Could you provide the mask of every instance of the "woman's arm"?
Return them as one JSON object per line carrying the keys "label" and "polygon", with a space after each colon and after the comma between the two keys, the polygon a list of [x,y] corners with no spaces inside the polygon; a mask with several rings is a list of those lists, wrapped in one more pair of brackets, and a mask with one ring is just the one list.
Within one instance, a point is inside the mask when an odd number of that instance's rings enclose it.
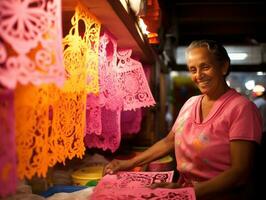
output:
{"label": "woman's arm", "polygon": [[120,170],[124,170],[135,167],[136,166],[143,165],[148,163],[165,155],[166,155],[174,149],[174,132],[170,131],[168,135],[164,138],[159,141],[146,150],[140,154],[129,160],[123,161],[114,160],[107,165],[104,170],[104,174],[108,174],[107,173],[111,174],[115,172]]}
{"label": "woman's arm", "polygon": [[137,156],[133,158],[133,160],[134,166],[143,165],[148,163],[154,160],[166,155],[174,149],[174,132],[170,131],[168,135],[164,138],[156,143],[145,151]]}
{"label": "woman's arm", "polygon": [[194,185],[195,190],[197,199],[203,199],[208,198],[212,199],[212,197],[219,196],[219,194],[225,194],[231,190],[240,186],[247,184],[248,180],[250,177],[255,157],[255,152],[256,144],[250,141],[236,140],[230,141],[231,159],[232,164],[231,168],[225,171],[219,175],[212,179],[207,181],[198,183]]}

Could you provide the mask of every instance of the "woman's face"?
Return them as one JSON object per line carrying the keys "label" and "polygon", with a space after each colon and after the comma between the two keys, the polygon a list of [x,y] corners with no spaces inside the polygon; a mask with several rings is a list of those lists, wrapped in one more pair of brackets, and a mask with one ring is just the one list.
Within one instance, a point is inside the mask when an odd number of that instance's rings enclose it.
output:
{"label": "woman's face", "polygon": [[188,69],[190,73],[192,81],[194,82],[201,92],[202,94],[213,95],[217,94],[223,90],[225,85],[224,78],[225,73],[226,75],[227,69],[228,68],[226,65],[222,66],[216,61],[214,56],[210,53],[206,47],[201,47],[197,48],[194,48],[189,51],[187,55],[187,63]]}

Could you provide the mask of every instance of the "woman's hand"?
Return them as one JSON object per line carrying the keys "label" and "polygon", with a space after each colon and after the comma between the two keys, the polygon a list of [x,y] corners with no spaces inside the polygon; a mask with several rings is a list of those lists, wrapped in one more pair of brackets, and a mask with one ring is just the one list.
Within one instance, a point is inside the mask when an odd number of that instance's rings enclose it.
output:
{"label": "woman's hand", "polygon": [[171,189],[180,188],[180,185],[177,183],[155,183],[150,186],[151,189],[160,188],[166,188]]}
{"label": "woman's hand", "polygon": [[117,172],[117,171],[121,171],[130,169],[134,167],[133,162],[130,160],[115,160],[117,159],[113,160],[108,164],[104,167],[103,175],[109,174],[113,174]]}

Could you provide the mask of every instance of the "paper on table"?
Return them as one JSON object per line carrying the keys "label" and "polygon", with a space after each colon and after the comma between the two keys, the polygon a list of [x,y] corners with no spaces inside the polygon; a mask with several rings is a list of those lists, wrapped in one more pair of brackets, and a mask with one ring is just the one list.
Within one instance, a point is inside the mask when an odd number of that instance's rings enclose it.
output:
{"label": "paper on table", "polygon": [[95,188],[90,200],[128,200],[133,199],[137,200],[148,199],[165,199],[169,200],[173,199],[178,200],[195,200],[195,196],[193,188],[168,189],[156,188],[158,189],[152,189],[148,188],[151,184],[159,182],[171,182],[173,175],[173,171],[166,172],[121,172],[115,175],[107,175],[104,177],[102,179]]}

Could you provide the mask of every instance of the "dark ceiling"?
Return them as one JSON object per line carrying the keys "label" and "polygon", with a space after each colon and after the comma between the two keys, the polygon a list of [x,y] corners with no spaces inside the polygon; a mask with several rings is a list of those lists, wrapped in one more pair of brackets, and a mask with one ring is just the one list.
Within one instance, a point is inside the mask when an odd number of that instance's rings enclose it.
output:
{"label": "dark ceiling", "polygon": [[266,43],[266,5],[265,0],[256,1],[248,0],[237,1],[219,0],[206,0],[202,1],[188,0],[159,0],[160,7],[162,12],[162,19],[163,35],[167,34],[173,37],[175,41],[178,45],[188,45],[192,40],[199,39],[213,39],[227,45],[246,45],[262,43]]}

